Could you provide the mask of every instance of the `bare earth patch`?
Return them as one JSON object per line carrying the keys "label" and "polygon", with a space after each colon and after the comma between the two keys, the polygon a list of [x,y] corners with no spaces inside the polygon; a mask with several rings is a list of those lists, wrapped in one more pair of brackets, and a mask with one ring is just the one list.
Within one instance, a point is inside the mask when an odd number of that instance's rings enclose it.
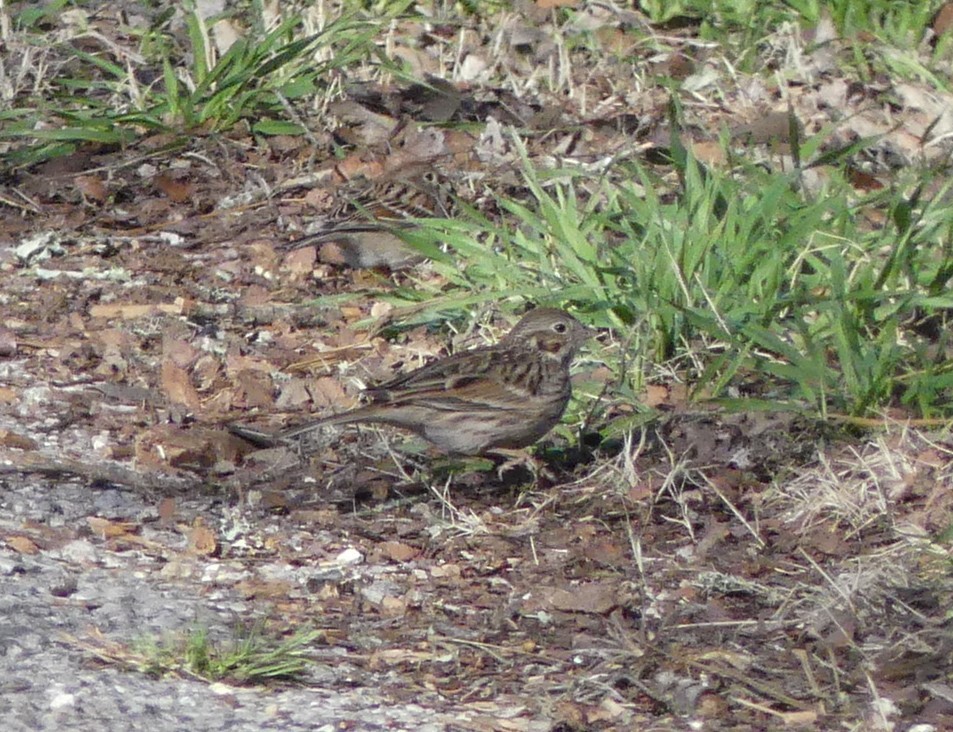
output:
{"label": "bare earth patch", "polygon": [[[7,729],[105,729],[118,718],[151,729],[677,730],[849,729],[953,728],[949,553],[953,452],[949,436],[892,424],[854,433],[786,411],[733,413],[693,406],[678,380],[659,375],[635,404],[613,393],[612,362],[626,334],[613,332],[580,364],[577,380],[594,417],[574,444],[561,430],[538,448],[539,472],[445,459],[400,432],[364,428],[324,432],[302,447],[259,451],[226,432],[228,422],[252,422],[271,428],[351,406],[360,387],[458,349],[496,340],[512,308],[482,307],[467,321],[414,320],[420,308],[394,306],[388,295],[418,285],[438,292],[444,281],[422,252],[403,242],[395,212],[452,217],[468,206],[505,225],[499,197],[529,199],[521,162],[617,175],[605,161],[636,158],[651,166],[671,142],[666,91],[633,83],[624,29],[642,21],[636,13],[593,6],[586,30],[600,29],[601,53],[552,45],[573,29],[553,28],[549,11],[527,8],[502,29],[467,28],[454,71],[427,85],[348,79],[309,137],[254,135],[241,125],[222,134],[143,134],[129,147],[91,146],[9,173],[0,232],[0,711]],[[793,79],[781,92],[760,75],[727,75],[713,48],[687,31],[670,31],[650,60],[675,78],[695,78],[683,143],[717,167],[721,126],[737,145],[777,163],[793,118],[810,134],[831,125],[831,145],[874,134],[892,154],[946,155],[943,144],[919,147],[925,137],[948,138],[950,101],[907,81],[893,86],[889,111],[873,83],[861,91],[835,73],[841,38],[813,46],[792,29],[780,29],[765,53],[787,54]],[[276,645],[302,629],[314,631],[305,672],[290,680],[200,679],[183,667],[157,667],[143,644],[171,643],[199,626],[222,645],[253,624]],[[400,28],[390,52],[420,66],[420,77],[440,71],[442,31]],[[600,442],[595,429],[652,407],[642,424]],[[481,71],[520,78],[519,95]],[[102,38],[120,36],[110,19],[100,17]]]}

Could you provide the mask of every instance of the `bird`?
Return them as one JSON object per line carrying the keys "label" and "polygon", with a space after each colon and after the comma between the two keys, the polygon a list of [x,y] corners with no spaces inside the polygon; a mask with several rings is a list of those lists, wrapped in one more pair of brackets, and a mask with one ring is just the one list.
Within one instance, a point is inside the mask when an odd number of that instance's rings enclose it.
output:
{"label": "bird", "polygon": [[548,433],[559,422],[571,397],[570,366],[579,348],[596,333],[567,312],[553,308],[530,309],[499,343],[464,351],[433,362],[365,391],[366,404],[345,412],[316,419],[271,435],[233,424],[229,431],[261,447],[275,447],[324,426],[375,423],[397,426],[423,437],[444,453],[469,456],[527,448]]}
{"label": "bird", "polygon": [[414,219],[449,218],[453,207],[453,199],[447,182],[431,171],[426,175],[402,177],[384,177],[376,181],[354,180],[334,191],[335,205],[327,212],[328,220],[313,232],[280,245],[281,250],[290,251],[310,246],[317,246],[320,260],[332,264],[340,264],[357,269],[384,267],[393,270],[402,269],[420,262],[424,257],[401,238],[401,232],[414,229]]}

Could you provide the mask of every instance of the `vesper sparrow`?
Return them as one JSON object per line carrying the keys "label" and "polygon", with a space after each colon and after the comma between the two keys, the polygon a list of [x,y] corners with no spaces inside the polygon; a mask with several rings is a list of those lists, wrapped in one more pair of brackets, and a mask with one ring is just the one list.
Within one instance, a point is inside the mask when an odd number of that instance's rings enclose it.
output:
{"label": "vesper sparrow", "polygon": [[371,422],[393,425],[412,431],[447,453],[475,455],[498,449],[511,449],[529,446],[549,432],[560,419],[571,396],[570,365],[577,349],[594,334],[568,313],[557,309],[539,308],[529,312],[498,344],[462,352],[432,363],[366,391],[367,404],[343,413],[314,420],[271,436],[238,426],[229,427],[232,432],[259,445],[274,445],[324,426]]}
{"label": "vesper sparrow", "polygon": [[385,178],[370,182],[355,181],[339,187],[334,193],[335,203],[326,214],[328,220],[312,233],[281,245],[281,249],[292,250],[310,246],[317,247],[319,260],[333,264],[343,264],[353,268],[386,267],[393,270],[404,268],[422,260],[423,256],[400,237],[401,230],[413,227],[413,218],[450,218],[454,201],[447,185],[432,175],[413,178]]}

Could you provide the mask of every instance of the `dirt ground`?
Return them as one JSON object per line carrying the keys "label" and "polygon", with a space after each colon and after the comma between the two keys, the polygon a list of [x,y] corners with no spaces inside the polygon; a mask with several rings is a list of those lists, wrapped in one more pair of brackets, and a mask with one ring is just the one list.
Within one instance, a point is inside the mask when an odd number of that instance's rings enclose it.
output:
{"label": "dirt ground", "polygon": [[[538,473],[518,467],[498,477],[493,467],[449,461],[398,431],[363,428],[324,432],[302,448],[255,449],[227,432],[226,424],[249,421],[271,427],[352,405],[358,386],[495,337],[513,322],[492,306],[475,312],[470,322],[417,323],[414,308],[395,308],[387,293],[440,278],[429,264],[383,234],[357,239],[349,228],[291,252],[282,247],[319,220],[333,229],[379,189],[426,170],[446,182],[462,167],[511,192],[516,183],[479,153],[494,149],[511,167],[517,154],[491,132],[505,109],[541,125],[527,135],[534,161],[571,138],[586,161],[667,137],[665,95],[657,90],[585,120],[576,99],[562,103],[563,117],[589,126],[541,133],[552,100],[510,99],[501,89],[437,89],[454,120],[479,121],[482,131],[432,127],[415,88],[351,88],[340,129],[316,126],[313,138],[229,134],[146,135],[126,149],[85,146],[66,156],[9,173],[0,237],[0,710],[6,729],[119,729],[115,720],[149,729],[683,730],[842,729],[953,729],[949,549],[935,540],[950,524],[951,443],[947,434],[917,433],[899,424],[852,431],[783,413],[723,414],[686,404],[677,384],[657,382],[639,405],[612,404],[616,418],[652,406],[653,416],[621,438],[600,442],[595,424],[573,443],[571,430],[558,431],[538,449]],[[179,667],[149,673],[144,643],[172,642],[199,627],[223,645],[251,625],[275,642],[311,629],[307,668],[294,680],[204,680]],[[579,365],[578,384],[610,384],[602,359],[621,334],[609,333]],[[825,76],[797,106],[807,119],[840,82]],[[488,211],[493,205],[472,186],[456,195]],[[366,109],[387,121],[385,140],[375,140]],[[629,114],[640,118],[638,135],[626,126]],[[532,53],[549,53],[535,35]]]}

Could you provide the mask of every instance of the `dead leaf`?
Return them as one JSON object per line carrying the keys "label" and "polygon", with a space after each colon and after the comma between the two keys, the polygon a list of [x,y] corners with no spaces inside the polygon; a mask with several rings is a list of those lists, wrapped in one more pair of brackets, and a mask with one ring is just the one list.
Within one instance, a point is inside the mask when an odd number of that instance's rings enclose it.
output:
{"label": "dead leaf", "polygon": [[312,401],[317,409],[328,408],[338,408],[353,401],[346,393],[337,379],[330,377],[321,377],[310,382],[308,386]]}
{"label": "dead leaf", "polygon": [[[345,125],[335,132],[348,143],[364,149],[386,142],[391,136],[397,124],[397,120],[392,117],[373,112],[362,105],[351,100],[331,102],[327,109]],[[360,160],[360,156],[353,155],[336,164],[335,168],[343,171],[345,180],[353,179],[358,174],[366,174],[366,170],[358,165],[361,170],[350,170]],[[379,176],[365,176],[369,179]]]}
{"label": "dead leaf", "polygon": [[305,195],[303,200],[307,205],[320,212],[325,212],[331,209],[335,200],[335,196],[333,192],[327,188],[311,188]]}
{"label": "dead leaf", "polygon": [[774,143],[787,145],[792,142],[792,130],[791,126],[793,121],[796,133],[800,136],[803,131],[803,124],[788,111],[774,111],[763,115],[748,123],[737,125],[730,130],[733,141],[739,141],[749,145]]}
{"label": "dead leaf", "polygon": [[215,533],[206,525],[205,520],[201,517],[196,517],[187,534],[187,551],[191,554],[201,556],[211,556],[216,552],[218,547]]}
{"label": "dead leaf", "polygon": [[113,319],[119,318],[129,320],[155,316],[163,314],[176,315],[182,315],[187,303],[183,300],[177,298],[174,303],[141,304],[95,304],[90,306],[89,315],[96,318]]}
{"label": "dead leaf", "polygon": [[430,573],[433,578],[444,578],[459,579],[462,575],[462,570],[460,566],[456,564],[444,564],[430,568]]}
{"label": "dead leaf", "polygon": [[631,561],[629,554],[629,548],[624,544],[611,539],[608,536],[585,545],[585,556],[593,561],[604,565],[613,566],[619,566]]}
{"label": "dead leaf", "polygon": [[712,519],[707,527],[705,532],[696,543],[696,554],[700,560],[707,557],[709,552],[720,545],[730,534],[730,525],[726,522],[720,522]]}
{"label": "dead leaf", "polygon": [[180,338],[175,338],[164,335],[162,345],[162,352],[163,358],[168,359],[180,368],[187,368],[193,364],[201,352],[186,341]]}
{"label": "dead leaf", "polygon": [[191,366],[192,383],[196,386],[199,391],[203,393],[214,392],[217,388],[218,381],[221,376],[221,370],[222,366],[220,358],[216,355],[201,352]]}
{"label": "dead leaf", "polygon": [[0,446],[26,450],[34,450],[38,449],[38,445],[35,440],[26,436],[11,431],[7,429],[0,429]]}
{"label": "dead leaf", "polygon": [[720,143],[716,141],[693,141],[690,145],[693,156],[700,161],[709,165],[716,166],[724,165],[727,160],[725,151]]}
{"label": "dead leaf", "polygon": [[137,525],[130,522],[118,522],[99,517],[87,517],[87,523],[94,534],[103,539],[109,539],[127,535],[133,533],[138,529]]}
{"label": "dead leaf", "polygon": [[98,176],[84,175],[75,177],[74,181],[76,186],[84,198],[91,199],[101,203],[107,200],[108,196],[108,191],[102,179]]}
{"label": "dead leaf", "polygon": [[949,31],[953,25],[953,3],[947,2],[940,7],[932,19],[932,29],[937,36],[941,36]]}
{"label": "dead leaf", "polygon": [[268,581],[264,581],[256,579],[250,579],[239,582],[234,586],[234,590],[242,595],[246,599],[256,598],[280,600],[288,596],[290,592],[294,589],[291,582],[279,580]]}
{"label": "dead leaf", "polygon": [[16,535],[5,538],[5,544],[18,553],[30,555],[37,554],[39,550],[38,546],[32,540],[25,536],[20,535]]}
{"label": "dead leaf", "polygon": [[282,267],[293,277],[301,277],[310,276],[314,269],[317,259],[317,253],[315,247],[305,246],[305,247],[294,249],[286,255],[282,263]]}
{"label": "dead leaf", "polygon": [[170,360],[165,360],[162,365],[161,372],[161,388],[172,403],[179,404],[194,412],[199,409],[201,401],[198,393],[191,383],[187,372]]}
{"label": "dead leaf", "polygon": [[851,185],[857,189],[866,192],[883,189],[885,187],[883,183],[874,176],[870,174],[853,167],[847,170]]}
{"label": "dead leaf", "polygon": [[629,487],[626,493],[626,498],[633,503],[637,503],[650,498],[654,495],[658,488],[651,481],[643,480]]}
{"label": "dead leaf", "polygon": [[172,424],[163,424],[138,432],[135,441],[135,460],[144,466],[161,467],[177,467],[193,469],[210,466],[221,460],[235,462],[238,458],[238,454],[244,442],[222,430],[195,428],[185,430]]}
{"label": "dead leaf", "polygon": [[400,597],[385,596],[380,603],[380,608],[383,615],[391,617],[398,617],[404,615],[407,609],[407,603],[405,599]]}
{"label": "dead leaf", "polygon": [[160,502],[158,508],[158,513],[161,524],[168,524],[173,519],[177,512],[177,508],[176,499],[169,497],[165,497]]}
{"label": "dead leaf", "polygon": [[815,710],[798,710],[800,711],[782,712],[778,715],[783,722],[785,727],[792,728],[815,728],[818,721],[819,713]]}
{"label": "dead leaf", "polygon": [[154,185],[171,200],[176,203],[183,203],[188,201],[194,196],[194,187],[189,183],[176,180],[165,174],[159,174],[153,180]]}
{"label": "dead leaf", "polygon": [[15,356],[17,352],[17,338],[14,332],[7,328],[0,326],[0,358],[7,358]]}
{"label": "dead leaf", "polygon": [[722,696],[714,693],[702,693],[699,698],[694,713],[698,717],[705,719],[721,719],[725,718],[729,711],[728,704]]}
{"label": "dead leaf", "polygon": [[653,408],[657,408],[669,403],[670,395],[670,389],[666,385],[656,384],[647,384],[645,391],[645,395],[642,402],[647,406]]}
{"label": "dead leaf", "polygon": [[274,403],[270,378],[264,373],[248,370],[242,370],[236,377],[237,387],[238,387],[234,402],[236,406],[244,407],[249,409],[268,407]]}
{"label": "dead leaf", "polygon": [[244,37],[241,27],[234,21],[226,17],[216,17],[212,28],[212,36],[220,58],[231,48],[233,44]]}
{"label": "dead leaf", "polygon": [[586,716],[586,720],[589,725],[593,725],[600,723],[610,722],[614,720],[619,720],[625,713],[625,706],[610,698],[605,698],[598,706],[591,709]]}
{"label": "dead leaf", "polygon": [[551,588],[538,591],[537,596],[537,601],[554,609],[566,612],[574,612],[600,614],[608,612],[618,605],[617,586],[607,583],[588,583],[568,588]]}
{"label": "dead leaf", "polygon": [[376,546],[377,552],[381,555],[392,561],[400,563],[407,562],[419,556],[420,552],[418,548],[396,541],[387,541],[381,543]]}

